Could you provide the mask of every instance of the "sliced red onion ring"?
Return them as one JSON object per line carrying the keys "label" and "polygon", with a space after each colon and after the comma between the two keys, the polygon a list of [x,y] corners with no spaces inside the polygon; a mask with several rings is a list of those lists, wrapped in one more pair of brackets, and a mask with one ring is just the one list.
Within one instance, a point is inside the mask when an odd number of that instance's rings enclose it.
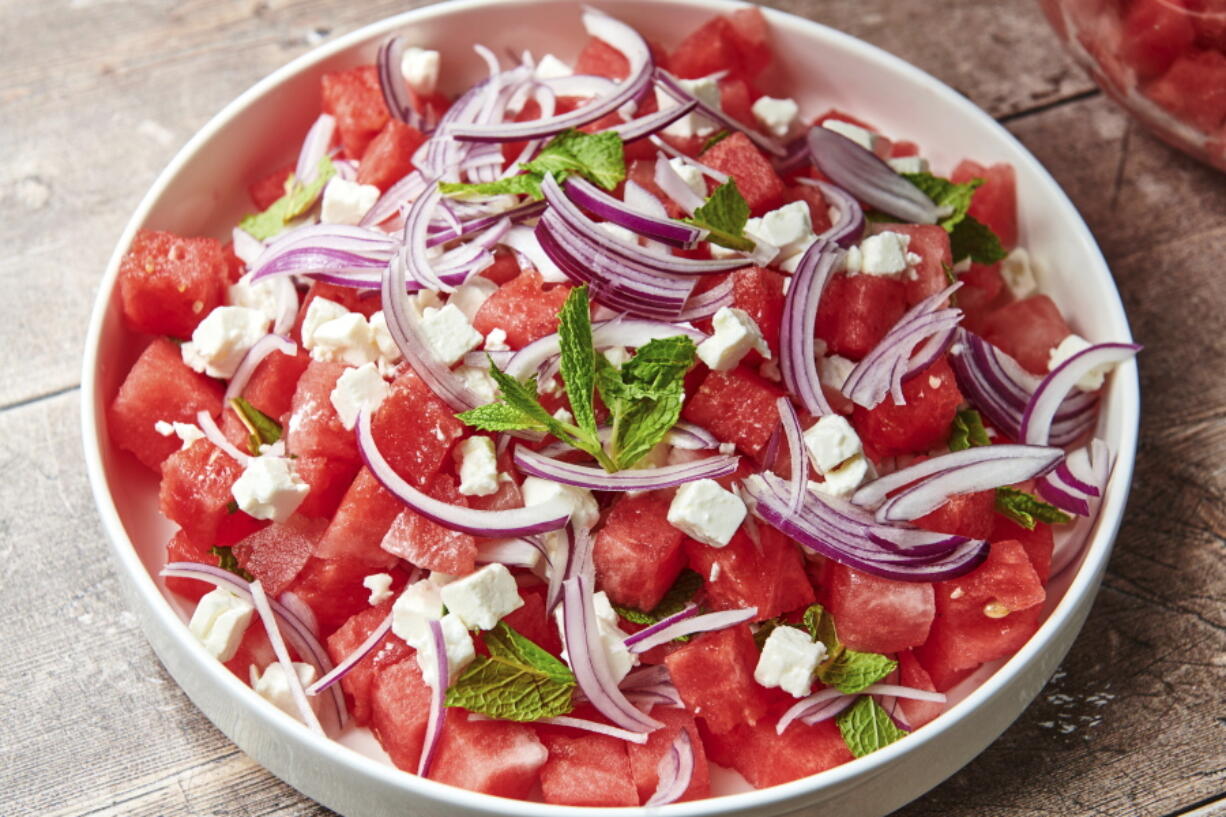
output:
{"label": "sliced red onion ring", "polygon": [[674,447],[686,450],[706,450],[718,448],[720,444],[719,440],[707,430],[686,421],[680,421],[665,435],[665,442]]}
{"label": "sliced red onion ring", "polygon": [[[697,615],[699,610],[696,604],[691,603],[686,605],[679,611],[664,618],[625,638],[623,642],[628,648],[632,648],[659,632]],[[642,652],[643,650],[630,649],[631,652]],[[624,682],[622,686],[623,690],[627,688]]]}
{"label": "sliced red onion ring", "polygon": [[720,309],[726,306],[732,306],[734,302],[733,296],[734,282],[731,275],[719,284],[689,299],[675,319],[683,322],[700,320],[711,317]]}
{"label": "sliced red onion ring", "polygon": [[705,203],[705,199],[690,188],[666,157],[658,156],[655,164],[654,181],[664,193],[686,212],[692,214]]}
{"label": "sliced red onion ring", "polygon": [[388,188],[359,222],[359,227],[370,228],[382,223],[399,212],[405,206],[413,201],[424,192],[427,186],[427,180],[420,171],[415,170]]}
{"label": "sliced red onion ring", "polygon": [[696,246],[706,233],[701,229],[665,218],[659,218],[635,209],[617,199],[580,177],[570,177],[565,184],[565,193],[573,202],[599,218],[624,227],[646,238],[659,241],[676,247],[688,249]]}
{"label": "sliced red onion ring", "polygon": [[597,627],[593,604],[592,579],[581,573],[563,582],[563,637],[569,662],[580,688],[594,707],[616,725],[631,731],[645,733],[661,727],[661,723],[643,713],[627,700],[614,681]]}
{"label": "sliced red onion ring", "polygon": [[249,455],[243,453],[231,443],[217,425],[212,416],[205,410],[199,410],[196,416],[197,424],[204,434],[206,439],[234,459],[240,464],[245,466],[250,459]]}
{"label": "sliced red onion ring", "polygon": [[514,455],[515,465],[521,472],[562,483],[600,491],[620,492],[664,489],[703,479],[715,479],[735,473],[739,462],[739,456],[717,456],[681,464],[652,468],[630,469],[609,473],[602,468],[574,464],[550,458],[518,445]]}
{"label": "sliced red onion ring", "polygon": [[260,581],[256,580],[249,584],[252,602],[261,620],[278,662],[281,666],[287,679],[293,699],[303,722],[313,731],[321,735],[326,735],[313,709],[291,660],[274,613]]}
{"label": "sliced red onion ring", "polygon": [[439,747],[445,724],[447,713],[445,702],[446,692],[450,682],[446,645],[440,622],[433,618],[428,623],[433,641],[436,670],[436,681],[433,686],[425,736],[417,772],[420,777],[427,777]]}
{"label": "sliced red onion ring", "polygon": [[277,334],[268,334],[252,346],[245,355],[228,384],[222,401],[227,404],[230,400],[241,395],[252,375],[261,363],[275,351],[291,357],[296,356],[298,349],[297,344],[287,338]]}
{"label": "sliced red onion ring", "polygon": [[393,617],[390,613],[379,626],[374,629],[364,641],[329,672],[306,689],[306,695],[314,696],[328,689],[338,682],[351,670],[376,648],[391,631]]}
{"label": "sliced red onion ring", "polygon": [[815,343],[818,308],[825,288],[841,256],[841,251],[832,243],[818,239],[809,246],[799,264],[786,296],[780,336],[780,369],[788,392],[799,399],[806,410],[817,418],[834,413],[823,392],[817,369],[817,356]]}
{"label": "sliced red onion ring", "polygon": [[315,179],[320,161],[327,153],[336,129],[336,119],[328,114],[321,114],[312,125],[305,138],[296,163],[295,176],[303,184],[309,184]]}
{"label": "sliced red onion ring", "polygon": [[483,510],[467,508],[436,500],[416,489],[399,476],[379,451],[371,430],[370,412],[362,411],[358,416],[355,426],[358,449],[365,463],[380,484],[416,512],[449,529],[488,538],[524,536],[556,530],[564,526],[570,516],[570,506],[566,500],[557,498],[545,503],[521,508],[501,510]]}
{"label": "sliced red onion ring", "polygon": [[857,695],[843,695],[832,700],[824,706],[812,711],[808,714],[801,718],[802,722],[809,726],[832,719],[850,706],[856,699]]}
{"label": "sliced red onion ring", "polygon": [[1093,345],[1067,359],[1043,379],[1033,394],[1022,416],[1020,427],[1021,439],[1028,443],[1041,445],[1048,443],[1054,420],[1063,403],[1081,378],[1093,370],[1102,366],[1118,364],[1134,357],[1142,347],[1132,343],[1102,343]]}
{"label": "sliced red onion ring", "polygon": [[1096,438],[1090,444],[1071,453],[1051,472],[1036,481],[1036,491],[1040,497],[1064,511],[1088,517],[1092,514],[1093,505],[1105,489],[1112,467],[1111,451],[1105,442]]}
{"label": "sliced red onion ring", "polygon": [[833,687],[828,687],[799,700],[785,711],[780,717],[776,725],[776,734],[781,735],[792,722],[818,711],[831,702],[844,697],[854,699],[855,695],[846,695]]}
{"label": "sliced red onion ring", "polygon": [[1089,516],[1091,512],[1090,497],[1074,488],[1062,482],[1058,474],[1054,471],[1036,481],[1035,492],[1041,499],[1066,512],[1083,516]]}
{"label": "sliced red onion ring", "polygon": [[689,787],[692,777],[695,763],[692,743],[689,733],[686,729],[681,729],[671,745],[668,753],[661,759],[658,769],[659,782],[655,791],[645,803],[645,807],[652,807],[674,802],[681,798]]}
{"label": "sliced red onion ring", "polygon": [[[809,150],[807,140],[803,137],[799,137],[785,145],[786,155],[772,160],[777,173],[781,176],[787,176],[796,173],[812,164],[812,156]],[[794,181],[805,181],[801,177]]]}
{"label": "sliced red onion ring", "polygon": [[533,228],[525,226],[516,226],[511,229],[504,238],[502,243],[514,250],[528,262],[542,277],[545,282],[567,282],[571,280],[554,262],[543,248],[538,238],[538,233]]}
{"label": "sliced red onion ring", "polygon": [[646,743],[648,739],[648,734],[640,731],[632,731],[615,727],[602,723],[585,719],[566,716],[556,716],[538,720],[534,723],[578,729],[615,738],[621,740],[641,745]]}
{"label": "sliced red onion ring", "polygon": [[846,249],[859,242],[866,224],[863,209],[853,196],[835,185],[826,182],[801,177],[795,180],[799,183],[817,187],[821,192],[826,202],[837,210],[838,216],[830,228],[818,236],[819,239],[830,241]]}
{"label": "sliced red onion ring", "polygon": [[624,144],[627,144],[654,135],[688,114],[696,107],[696,102],[673,106],[632,120],[628,122],[606,129],[618,133]]}
{"label": "sliced red onion ring", "polygon": [[719,611],[701,615],[680,617],[680,614],[663,620],[627,638],[626,642],[629,652],[639,654],[683,636],[725,629],[754,619],[757,614],[756,606],[742,609]]}
{"label": "sliced red onion ring", "polygon": [[613,80],[603,76],[588,74],[573,74],[565,76],[537,80],[540,84],[549,88],[559,97],[589,97],[606,96],[614,92],[617,88],[617,83]]}
{"label": "sliced red onion ring", "polygon": [[377,71],[380,87],[384,101],[391,115],[396,119],[420,130],[426,129],[421,117],[414,108],[400,69],[404,46],[402,36],[393,36],[384,41],[378,51],[376,62]]}
{"label": "sliced red onion ring", "polygon": [[938,221],[938,208],[927,195],[874,154],[852,140],[834,131],[819,125],[810,129],[807,140],[815,164],[832,182],[874,208],[909,223],[934,224]]}
{"label": "sliced red onion ring", "polygon": [[792,501],[791,506],[793,512],[799,513],[804,503],[807,492],[808,465],[802,438],[803,432],[796,411],[787,397],[780,397],[776,403],[782,426],[789,450],[791,469]]}
{"label": "sliced red onion ring", "polygon": [[285,609],[291,612],[314,636],[318,637],[318,622],[314,612],[308,604],[299,596],[291,591],[284,591],[277,599]]}
{"label": "sliced red onion ring", "polygon": [[776,157],[786,157],[787,149],[777,141],[749,127],[717,108],[709,105],[698,99],[681,85],[677,78],[663,68],[657,68],[655,73],[656,85],[679,103],[696,102],[696,110],[726,130],[743,132],[758,147]]}
{"label": "sliced red onion ring", "polygon": [[532,539],[516,537],[504,539],[483,539],[478,541],[476,560],[478,564],[498,563],[511,567],[533,568],[543,557],[548,562],[548,555],[542,545]]}

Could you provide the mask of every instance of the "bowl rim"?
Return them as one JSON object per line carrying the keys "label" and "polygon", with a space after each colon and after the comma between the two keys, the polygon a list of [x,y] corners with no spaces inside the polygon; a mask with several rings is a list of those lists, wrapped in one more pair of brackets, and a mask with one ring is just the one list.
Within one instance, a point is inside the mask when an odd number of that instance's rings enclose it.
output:
{"label": "bowl rim", "polygon": [[[102,454],[106,396],[99,395],[98,353],[122,257],[162,193],[197,152],[234,118],[291,77],[323,61],[393,31],[431,18],[475,11],[491,6],[524,4],[527,0],[447,0],[376,20],[310,50],[271,72],[225,105],[183,145],[157,177],[126,224],[101,280],[89,322],[83,359],[81,419],[86,468],[98,512],[119,567],[129,576],[131,589],[160,626],[184,641],[206,679],[230,693],[246,718],[353,774],[375,779],[406,794],[485,813],[529,817],[578,813],[578,808],[482,794],[421,777],[378,762],[337,741],[314,734],[303,723],[263,701],[196,642],[136,553],[112,498]],[[1140,407],[1138,374],[1135,358],[1116,368],[1111,388],[1123,394],[1117,419],[1121,437],[1114,473],[1082,550],[1081,563],[1069,587],[1035,634],[982,684],[931,723],[887,747],[817,774],[771,787],[652,808],[677,817],[697,817],[771,807],[882,772],[902,756],[918,752],[993,699],[1055,641],[1089,595],[1092,601],[1123,518],[1135,463]],[[1018,152],[1045,189],[1044,194],[1060,208],[1068,232],[1094,262],[1091,274],[1105,277],[1114,296],[1101,305],[1123,341],[1132,341],[1128,320],[1105,258],[1079,213],[1059,184],[1013,134],[978,106],[924,70],[880,48],[822,23],[772,8],[760,7],[771,27],[790,26],[812,39],[832,41],[907,77],[920,88],[957,106],[969,119],[977,119]],[[669,0],[670,4],[717,15],[747,6],[736,0]],[[582,807],[584,815],[642,815],[647,807]],[[624,0],[602,0],[600,6],[614,10]]]}

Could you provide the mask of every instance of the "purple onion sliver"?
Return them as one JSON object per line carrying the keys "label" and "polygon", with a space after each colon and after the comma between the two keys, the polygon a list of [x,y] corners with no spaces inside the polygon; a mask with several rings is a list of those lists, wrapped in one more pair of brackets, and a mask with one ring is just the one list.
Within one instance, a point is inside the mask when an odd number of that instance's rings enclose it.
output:
{"label": "purple onion sliver", "polygon": [[689,787],[693,774],[695,762],[692,740],[687,729],[681,729],[670,747],[668,754],[661,758],[658,768],[659,781],[656,790],[644,805],[649,808],[674,802],[681,798]]}
{"label": "purple onion sliver", "polygon": [[197,411],[196,421],[208,441],[230,456],[240,464],[245,466],[251,457],[237,449],[225,436],[207,410]]}
{"label": "purple onion sliver", "polygon": [[1041,499],[1066,512],[1088,517],[1092,511],[1088,498],[1074,494],[1072,489],[1057,481],[1054,474],[1050,474],[1036,481],[1035,491]]}
{"label": "purple onion sliver", "polygon": [[1022,416],[1020,428],[1023,441],[1035,444],[1047,443],[1053,419],[1061,405],[1084,375],[1101,366],[1118,364],[1135,356],[1142,347],[1132,343],[1102,343],[1093,345],[1072,356],[1063,362],[1043,379],[1033,394]]}
{"label": "purple onion sliver", "polygon": [[837,688],[830,687],[821,690],[798,701],[782,714],[776,725],[776,734],[781,735],[792,722],[817,710],[824,705],[833,700],[844,696]]}
{"label": "purple onion sliver", "polygon": [[241,395],[252,375],[263,360],[273,353],[278,352],[291,357],[296,355],[298,350],[297,344],[285,337],[275,334],[268,334],[253,345],[245,355],[228,384],[223,399],[223,404],[228,404],[230,400]]}
{"label": "purple onion sliver", "polygon": [[824,395],[817,370],[815,341],[817,315],[823,292],[841,255],[836,246],[830,242],[817,240],[810,245],[801,260],[786,297],[780,335],[780,369],[788,392],[797,398],[808,412],[816,417],[835,413]]}
{"label": "purple onion sliver", "polygon": [[[742,623],[753,620],[757,613],[756,606],[737,610],[726,610],[695,616],[685,616],[669,622],[666,626],[658,627],[663,621],[629,637],[644,636],[631,644],[626,640],[630,653],[639,654],[683,636],[720,630]],[[648,630],[652,630],[649,634],[644,635]]]}
{"label": "purple onion sliver", "polygon": [[696,106],[696,101],[670,107],[629,121],[606,130],[618,133],[624,145],[655,134],[664,129],[692,111]]}
{"label": "purple onion sliver", "polygon": [[329,672],[307,688],[306,693],[313,696],[331,687],[338,682],[370,653],[391,632],[392,616],[390,612],[382,623],[372,631],[364,641]]}
{"label": "purple onion sliver", "polygon": [[590,720],[566,716],[557,716],[539,719],[536,723],[578,729],[615,738],[624,741],[641,745],[646,743],[648,739],[648,733],[627,730]]}
{"label": "purple onion sliver", "polygon": [[257,580],[249,584],[252,602],[259,616],[277,659],[284,672],[301,719],[311,730],[321,735],[326,735],[313,709],[291,660],[274,613],[261,583]]}
{"label": "purple onion sliver", "polygon": [[815,163],[825,176],[858,199],[881,211],[910,223],[923,224],[935,224],[938,219],[938,208],[927,195],[874,154],[844,135],[819,125],[811,128],[807,138],[809,147]]}
{"label": "purple onion sliver", "polygon": [[698,605],[690,603],[681,610],[658,621],[633,634],[626,637],[623,642],[628,647],[632,647],[658,632],[679,622],[698,614]]}
{"label": "purple onion sliver", "polygon": [[599,491],[635,491],[665,489],[704,479],[715,479],[735,473],[739,462],[739,457],[722,455],[680,464],[653,468],[625,469],[611,474],[601,468],[575,464],[550,458],[518,445],[514,455],[514,463],[521,472],[553,481]]}
{"label": "purple onion sliver", "polygon": [[863,233],[866,222],[862,207],[851,194],[835,185],[819,180],[810,179],[801,177],[795,180],[799,183],[817,187],[827,202],[838,211],[838,217],[830,228],[817,237],[823,240],[832,241],[843,249],[847,249],[858,243]]}
{"label": "purple onion sliver", "polygon": [[440,622],[432,619],[428,621],[433,642],[436,680],[433,686],[424,743],[419,762],[417,774],[422,777],[427,777],[439,747],[445,724],[447,713],[445,702],[446,694],[450,682],[449,675],[449,667],[445,641]]}
{"label": "purple onion sliver", "polygon": [[295,176],[304,185],[309,184],[315,179],[320,161],[327,153],[336,129],[336,119],[328,114],[320,114],[309,130],[305,138],[296,163]]}
{"label": "purple onion sliver", "polygon": [[[791,472],[792,510],[798,513],[803,505],[808,489],[807,483],[808,465],[802,437],[803,433],[798,416],[788,397],[777,398],[776,404],[790,455]],[[765,464],[769,467],[773,464],[769,462]]]}
{"label": "purple onion sliver", "polygon": [[571,200],[592,214],[609,222],[620,225],[646,238],[663,242],[676,247],[688,249],[696,246],[704,232],[698,228],[665,218],[661,218],[637,210],[610,195],[584,179],[576,176],[566,180],[564,191]]}
{"label": "purple onion sliver", "polygon": [[978,492],[1016,484],[1042,475],[1055,466],[1062,454],[1061,449],[1047,449],[1050,453],[1044,458],[1030,456],[974,463],[940,472],[893,495],[876,509],[876,519],[881,522],[896,522],[911,521],[927,514],[946,504],[953,495]]}

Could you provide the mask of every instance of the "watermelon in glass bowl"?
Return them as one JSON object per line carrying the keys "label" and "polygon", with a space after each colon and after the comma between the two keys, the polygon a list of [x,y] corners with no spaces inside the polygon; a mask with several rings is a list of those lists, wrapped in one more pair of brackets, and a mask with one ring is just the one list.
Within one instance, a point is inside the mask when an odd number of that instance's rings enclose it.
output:
{"label": "watermelon in glass bowl", "polygon": [[[408,808],[424,814],[541,815],[576,813],[570,808],[479,794],[400,771],[386,760],[394,745],[377,746],[365,730],[350,730],[338,740],[323,738],[260,697],[206,651],[184,626],[191,609],[160,575],[174,527],[159,513],[156,475],[115,444],[107,410],[148,340],[126,328],[118,283],[124,259],[141,229],[223,238],[249,209],[248,183],[290,162],[317,113],[320,78],[325,74],[373,62],[379,45],[392,33],[403,33],[415,43],[440,50],[447,66],[443,91],[457,93],[483,78],[484,66],[470,55],[474,42],[500,53],[552,53],[571,61],[583,43],[578,8],[571,2],[450,2],[419,9],[365,27],[287,65],[228,105],[174,159],[133,215],[102,283],[84,360],[84,432],[90,480],[129,600],[165,667],[207,716],[250,755],[303,793],[350,817],[390,813]],[[1115,469],[1097,514],[1062,534],[1071,563],[1049,582],[1038,629],[1009,659],[991,662],[951,687],[947,711],[899,741],[818,774],[752,791],[734,774],[714,771],[711,798],[660,806],[675,815],[779,814],[817,807],[850,815],[882,815],[919,796],[968,762],[1012,722],[1047,681],[1077,635],[1097,591],[1124,508],[1133,465],[1139,405],[1135,364],[1118,366],[1102,396],[1097,433],[1116,454]],[[1093,339],[1128,341],[1128,325],[1106,264],[1074,207],[1034,158],[987,114],[915,67],[839,32],[781,12],[763,10],[776,60],[761,80],[765,88],[798,101],[804,111],[851,110],[885,132],[916,141],[934,168],[949,173],[967,156],[987,165],[1009,163],[1016,173],[1018,239],[1042,265],[1041,285],[1078,333]],[[605,9],[664,46],[676,46],[677,34],[744,6],[712,1],[610,2]],[[833,567],[826,581],[831,609],[847,610],[844,631],[864,637],[910,639],[905,631],[885,632],[851,613],[886,594]],[[983,328],[1004,344],[1044,315],[1027,313],[1034,303]],[[144,386],[143,399],[191,399],[152,377]],[[670,668],[694,686],[703,684],[702,666],[677,659]],[[755,748],[714,741],[709,748],[717,764]],[[713,427],[722,420],[719,401],[692,409]],[[477,720],[462,736],[477,756],[483,734]],[[755,649],[730,637],[717,640],[729,656]],[[901,683],[918,685],[920,669],[903,659]],[[943,513],[973,515],[977,509],[953,502]],[[898,610],[911,602],[906,593],[883,599]],[[766,773],[748,759],[739,765],[748,776]],[[173,346],[158,340],[154,351],[173,358]],[[777,537],[768,531],[758,545],[773,549]],[[599,766],[599,752],[574,761]],[[642,807],[625,807],[617,814],[644,814]],[[978,213],[985,221],[998,221],[990,208]],[[405,698],[404,707],[421,708],[426,702]],[[737,157],[731,137],[721,152]],[[701,63],[705,53],[697,48],[688,57]],[[858,343],[853,332],[837,342]]]}

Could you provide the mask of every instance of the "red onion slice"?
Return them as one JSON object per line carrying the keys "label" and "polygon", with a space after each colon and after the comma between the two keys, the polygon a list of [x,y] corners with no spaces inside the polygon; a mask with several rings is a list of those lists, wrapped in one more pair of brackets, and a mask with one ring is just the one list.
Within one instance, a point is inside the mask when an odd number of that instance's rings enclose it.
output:
{"label": "red onion slice", "polygon": [[420,115],[414,109],[400,69],[404,46],[402,36],[393,36],[384,41],[379,48],[376,60],[377,73],[380,87],[385,104],[392,117],[420,130],[425,130],[425,126]]}
{"label": "red onion slice", "polygon": [[786,296],[781,328],[780,345],[780,369],[788,392],[799,399],[806,410],[817,418],[834,413],[823,392],[817,369],[815,340],[818,309],[824,290],[842,253],[835,245],[827,241],[817,240],[810,245],[799,264]]}
{"label": "red onion slice", "polygon": [[306,689],[306,695],[314,696],[328,689],[338,682],[379,645],[382,641],[391,631],[393,617],[390,613],[379,626],[374,629],[364,641],[329,672],[319,679]]}
{"label": "red onion slice", "polygon": [[776,733],[781,736],[788,726],[793,722],[803,717],[816,712],[832,701],[843,697],[854,698],[854,695],[846,695],[833,687],[828,687],[799,700],[786,710],[780,717],[776,725]]}
{"label": "red onion slice", "polygon": [[777,141],[749,127],[722,111],[698,99],[681,85],[677,78],[663,68],[657,68],[655,73],[656,85],[680,104],[696,101],[696,110],[705,117],[717,123],[723,129],[742,132],[759,148],[776,157],[786,157],[787,149]]}
{"label": "red onion slice", "polygon": [[850,706],[856,699],[858,695],[843,695],[832,700],[824,706],[812,711],[800,719],[804,724],[810,726],[832,719]]}
{"label": "red onion slice", "polygon": [[[688,603],[681,610],[664,618],[625,638],[622,642],[633,652],[642,652],[632,648],[659,632],[687,619],[697,615],[699,609],[696,604]],[[627,686],[623,681],[622,690],[626,690]]]}
{"label": "red onion slice", "polygon": [[295,176],[304,185],[309,184],[315,180],[320,160],[326,155],[336,129],[336,119],[328,114],[321,114],[312,125],[305,138],[296,163]]}
{"label": "red onion slice", "polygon": [[440,622],[436,620],[429,620],[428,625],[430,629],[434,647],[434,655],[436,666],[436,681],[433,686],[425,736],[417,773],[421,777],[427,777],[440,744],[447,715],[445,699],[450,680],[446,646]]}
{"label": "red onion slice", "polygon": [[696,210],[704,205],[705,199],[690,188],[666,157],[660,156],[656,159],[654,174],[654,181],[664,193],[686,212],[692,215]]}
{"label": "red onion slice", "polygon": [[683,636],[720,630],[752,620],[758,615],[756,606],[737,610],[726,610],[695,616],[677,614],[628,637],[625,641],[630,653],[639,654]]}
{"label": "red onion slice", "polygon": [[810,129],[807,139],[815,164],[832,182],[874,208],[909,223],[934,224],[938,221],[938,208],[927,195],[874,154],[847,137],[819,125]]}
{"label": "red onion slice", "polygon": [[739,456],[717,456],[680,464],[653,468],[631,469],[610,473],[601,468],[574,464],[550,458],[518,445],[514,455],[514,464],[523,473],[593,490],[615,492],[666,489],[702,479],[715,479],[734,473],[738,467]]}
{"label": "red onion slice", "polygon": [[199,410],[196,416],[197,424],[204,434],[206,439],[218,448],[241,464],[245,466],[250,459],[249,455],[243,453],[231,443],[217,425],[212,416],[205,410]]}
{"label": "red onion slice", "polygon": [[265,248],[265,243],[239,227],[233,227],[231,234],[231,241],[233,252],[243,263],[247,268],[251,267],[263,252]]}
{"label": "red onion slice", "polygon": [[606,129],[618,133],[624,144],[630,143],[657,133],[693,111],[696,106],[696,102],[669,107],[660,111],[633,119],[628,122]]}
{"label": "red onion slice", "polygon": [[1021,439],[1028,443],[1042,445],[1048,442],[1054,419],[1062,404],[1084,375],[1101,366],[1118,364],[1134,357],[1142,347],[1136,344],[1112,342],[1093,345],[1067,359],[1043,379],[1033,394],[1022,416],[1020,427]]}
{"label": "red onion slice", "polygon": [[578,729],[615,738],[624,741],[641,745],[646,743],[648,739],[648,734],[619,728],[595,721],[567,716],[556,716],[538,720],[534,723]]}
{"label": "red onion slice", "polygon": [[661,759],[658,769],[659,782],[655,791],[645,803],[645,807],[652,807],[674,802],[681,798],[689,787],[694,769],[694,755],[692,743],[689,733],[686,729],[681,729],[671,745],[668,753]]}
{"label": "red onion slice", "polygon": [[688,249],[693,248],[704,236],[704,230],[665,218],[659,218],[635,209],[617,199],[580,177],[570,177],[565,184],[565,193],[572,201],[597,217],[622,226],[646,238],[659,241],[676,247]]}
{"label": "red onion slice", "polygon": [[543,504],[520,508],[501,510],[480,510],[454,505],[434,499],[413,487],[397,474],[379,451],[371,430],[370,412],[362,411],[358,416],[355,427],[358,448],[363,460],[381,485],[416,512],[449,529],[488,538],[524,536],[556,530],[564,526],[569,518],[570,506],[565,499],[556,498]]}
{"label": "red onion slice", "polygon": [[837,210],[837,217],[831,227],[818,236],[818,239],[830,241],[846,249],[859,242],[863,234],[866,222],[862,208],[853,196],[835,185],[822,181],[800,177],[795,180],[799,183],[816,187],[820,190],[829,205]]}
{"label": "red onion slice", "polygon": [[281,666],[289,684],[291,693],[302,720],[310,729],[320,735],[326,734],[313,709],[291,660],[274,613],[260,581],[256,580],[249,584],[252,602],[261,620],[278,662]]}
{"label": "red onion slice", "polygon": [[707,430],[686,421],[680,421],[665,435],[665,440],[669,445],[686,450],[708,450],[718,448],[720,444],[719,440]]}
{"label": "red onion slice", "polygon": [[1076,489],[1061,482],[1057,473],[1053,472],[1037,480],[1035,486],[1035,492],[1041,499],[1066,512],[1083,516],[1089,516],[1091,512],[1090,498]]}
{"label": "red onion slice", "polygon": [[808,490],[807,482],[808,468],[803,441],[803,433],[798,416],[789,399],[783,396],[776,401],[778,411],[789,450],[791,469],[792,510],[797,513],[801,510]]}
{"label": "red onion slice", "polygon": [[676,317],[677,321],[697,321],[711,317],[720,309],[726,306],[732,306],[734,302],[733,296],[734,282],[731,275],[719,284],[689,299]]}
{"label": "red onion slice", "polygon": [[414,170],[387,189],[359,222],[360,227],[369,228],[382,223],[413,201],[424,192],[427,186],[426,179],[420,171]]}
{"label": "red onion slice", "polygon": [[261,363],[275,351],[291,357],[296,356],[298,349],[297,344],[285,337],[275,334],[268,334],[252,346],[245,355],[228,384],[223,399],[224,404],[229,404],[230,400],[241,395],[252,375]]}
{"label": "red onion slice", "polygon": [[[896,490],[951,470],[956,470],[983,463],[1027,462],[1032,468],[1057,461],[1064,454],[1059,448],[1016,444],[1002,444],[974,447],[933,457],[878,478],[858,489],[851,499],[854,504],[863,508],[876,509]],[[1023,481],[1019,479],[1005,485]]]}

